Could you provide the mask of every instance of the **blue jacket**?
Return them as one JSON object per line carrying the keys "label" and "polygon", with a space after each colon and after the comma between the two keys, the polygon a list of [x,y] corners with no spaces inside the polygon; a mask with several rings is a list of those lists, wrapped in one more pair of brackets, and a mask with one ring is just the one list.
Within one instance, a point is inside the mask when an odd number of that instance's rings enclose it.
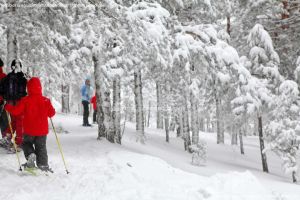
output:
{"label": "blue jacket", "polygon": [[93,92],[93,88],[91,86],[83,85],[81,89],[82,101],[86,101],[90,102],[91,97],[92,99]]}

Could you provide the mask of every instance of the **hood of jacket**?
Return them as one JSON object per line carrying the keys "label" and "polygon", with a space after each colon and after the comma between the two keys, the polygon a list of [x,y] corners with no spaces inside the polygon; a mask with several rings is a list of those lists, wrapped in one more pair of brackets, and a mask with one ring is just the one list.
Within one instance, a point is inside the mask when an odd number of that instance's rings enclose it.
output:
{"label": "hood of jacket", "polygon": [[27,86],[28,95],[42,95],[42,86],[39,78],[35,77],[33,77],[28,81]]}

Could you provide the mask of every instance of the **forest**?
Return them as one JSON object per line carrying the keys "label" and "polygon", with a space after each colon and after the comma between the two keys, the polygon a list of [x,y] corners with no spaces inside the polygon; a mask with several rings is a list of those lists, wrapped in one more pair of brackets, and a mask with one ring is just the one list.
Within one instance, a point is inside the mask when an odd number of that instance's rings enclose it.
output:
{"label": "forest", "polygon": [[97,98],[98,122],[96,136],[98,140],[105,139],[111,143],[122,144],[126,123],[135,123],[135,134],[136,142],[146,145],[148,140],[146,128],[153,127],[163,130],[165,143],[169,143],[172,133],[183,140],[182,151],[190,152],[194,165],[200,165],[206,160],[208,144],[200,138],[203,132],[215,134],[215,143],[221,146],[226,142],[226,137],[230,138],[230,145],[237,146],[241,154],[247,155],[247,151],[244,147],[244,138],[256,136],[260,151],[256,158],[261,164],[261,171],[267,173],[272,170],[269,166],[267,152],[273,152],[281,161],[282,173],[288,173],[291,181],[296,182],[300,180],[299,174],[300,114],[299,86],[300,82],[300,0],[76,0],[72,1],[64,0],[0,0],[0,58],[4,59],[6,72],[10,71],[11,60],[16,59],[22,61],[22,70],[30,77],[40,77],[44,88],[43,93],[57,106],[56,111],[67,114],[82,114],[80,87],[87,78],[91,79]]}

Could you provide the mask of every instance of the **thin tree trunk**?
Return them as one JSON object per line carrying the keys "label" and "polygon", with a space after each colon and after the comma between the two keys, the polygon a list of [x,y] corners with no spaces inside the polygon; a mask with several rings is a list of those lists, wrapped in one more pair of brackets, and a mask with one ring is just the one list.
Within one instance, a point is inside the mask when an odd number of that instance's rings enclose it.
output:
{"label": "thin tree trunk", "polygon": [[220,105],[220,101],[216,94],[215,96],[216,106],[216,117],[217,133],[217,144],[221,144],[220,143],[224,144],[224,132],[222,131],[221,124],[221,120]]}
{"label": "thin tree trunk", "polygon": [[170,121],[170,126],[169,130],[174,132],[175,131],[176,123],[176,118],[174,112],[174,107],[170,109],[172,110],[171,113],[171,121],[170,119],[171,123]]}
{"label": "thin tree trunk", "polygon": [[156,82],[156,86],[157,100],[157,128],[159,129],[163,129],[163,123],[162,108],[162,88],[159,82]]}
{"label": "thin tree trunk", "polygon": [[114,78],[113,83],[113,112],[112,117],[113,115],[114,134],[115,142],[119,144],[121,144],[121,112],[120,114],[121,109],[120,105],[121,101],[120,90],[121,85],[119,76],[118,76]]}
{"label": "thin tree trunk", "polygon": [[184,140],[184,144],[186,152],[188,149],[189,151],[189,147],[191,144],[190,133],[189,118],[188,103],[186,98],[185,101],[185,107],[183,117],[184,121],[183,119],[183,124]]}
{"label": "thin tree trunk", "polygon": [[210,116],[207,116],[206,121],[206,130],[207,132],[211,132],[211,123]]}
{"label": "thin tree trunk", "polygon": [[231,130],[232,128],[231,135],[231,145],[237,145],[237,131],[236,126],[238,125],[232,125],[232,126]]}
{"label": "thin tree trunk", "polygon": [[165,117],[165,126],[166,138],[166,142],[170,143],[169,142],[169,117],[167,114]]}
{"label": "thin tree trunk", "polygon": [[264,144],[263,136],[262,121],[262,117],[260,116],[258,116],[258,129],[259,135],[260,147],[262,162],[263,171],[268,173],[269,172],[267,163],[267,159],[266,155],[263,151],[265,147]]}
{"label": "thin tree trunk", "polygon": [[144,128],[144,123],[143,104],[142,87],[141,74],[141,70],[136,70],[134,73],[134,90],[135,96],[136,114],[136,130],[139,131],[140,134],[138,139],[136,140],[140,140],[141,143],[144,143],[145,141]]}
{"label": "thin tree trunk", "polygon": [[183,114],[183,110],[180,110],[178,120],[179,120],[179,124],[178,122],[179,126],[177,132],[177,137],[181,137],[184,136],[184,132],[183,129],[184,131],[183,125],[184,127],[183,123],[184,125]]}
{"label": "thin tree trunk", "polygon": [[197,124],[197,117],[198,113],[197,111],[196,100],[193,94],[190,94],[191,111],[191,121],[192,137],[192,144],[198,144],[199,142],[199,136]]}
{"label": "thin tree trunk", "polygon": [[239,131],[239,135],[240,147],[241,154],[244,154],[244,150],[243,139],[242,130],[240,127]]}
{"label": "thin tree trunk", "polygon": [[69,85],[66,85],[62,84],[61,86],[62,92],[61,90],[62,94],[62,112],[65,113],[69,113],[70,111],[70,104],[69,97],[70,89]]}
{"label": "thin tree trunk", "polygon": [[227,17],[227,31],[228,35],[231,35],[231,18],[229,14]]}
{"label": "thin tree trunk", "polygon": [[148,113],[147,126],[148,127],[150,127],[150,123],[151,111],[151,101],[149,101]]}
{"label": "thin tree trunk", "polygon": [[205,131],[204,124],[204,118],[202,117],[198,117],[200,118],[199,121],[199,125],[200,131],[204,132]]}
{"label": "thin tree trunk", "polygon": [[293,170],[292,175],[293,183],[296,183],[297,181],[296,172],[294,171]]}

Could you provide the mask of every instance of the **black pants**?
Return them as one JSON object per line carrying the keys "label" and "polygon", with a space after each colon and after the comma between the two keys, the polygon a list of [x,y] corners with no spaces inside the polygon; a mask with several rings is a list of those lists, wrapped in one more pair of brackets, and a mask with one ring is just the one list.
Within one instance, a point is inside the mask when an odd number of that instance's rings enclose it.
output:
{"label": "black pants", "polygon": [[22,148],[24,152],[25,158],[28,159],[28,158],[31,153],[35,153],[36,154],[36,158],[37,166],[40,167],[48,167],[48,157],[47,153],[46,144],[47,136],[31,136],[24,134],[23,137],[23,141]]}
{"label": "black pants", "polygon": [[94,110],[93,117],[93,122],[96,123],[97,123],[97,110]]}
{"label": "black pants", "polygon": [[5,137],[4,132],[5,134],[5,131],[8,127],[8,120],[6,111],[4,110],[4,106],[2,102],[0,104],[0,127],[2,135],[2,137]]}
{"label": "black pants", "polygon": [[83,107],[83,125],[88,125],[89,124],[88,120],[89,114],[89,102],[87,101],[82,101]]}

